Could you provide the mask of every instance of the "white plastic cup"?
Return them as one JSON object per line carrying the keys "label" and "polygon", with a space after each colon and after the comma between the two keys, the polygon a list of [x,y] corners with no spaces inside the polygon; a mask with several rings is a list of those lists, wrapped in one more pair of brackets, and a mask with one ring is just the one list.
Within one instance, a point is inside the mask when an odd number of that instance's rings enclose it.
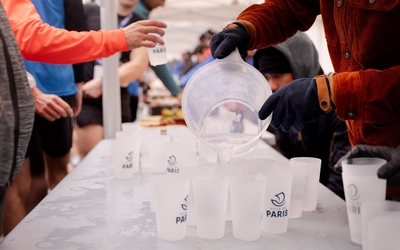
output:
{"label": "white plastic cup", "polygon": [[[225,174],[229,176],[242,175],[246,173],[247,160],[246,159],[238,158],[231,158],[227,168],[218,166],[213,169],[214,172],[217,173],[221,174]],[[230,190],[228,190],[227,210],[226,213],[226,221],[231,221],[232,219],[232,215],[230,194]]]}
{"label": "white plastic cup", "polygon": [[277,161],[273,160],[274,159],[261,158],[257,158],[255,159],[248,159],[247,162],[247,166],[246,173],[249,174],[256,174],[259,172],[267,170],[276,169],[277,169]]}
{"label": "white plastic cup", "polygon": [[219,239],[223,237],[225,233],[225,222],[227,199],[228,195],[229,177],[228,175],[218,174],[204,174],[192,178],[193,183],[194,199],[196,206],[197,234],[198,237],[204,239]]}
{"label": "white plastic cup", "polygon": [[167,169],[167,173],[174,174],[178,174],[180,169],[192,165],[188,162],[192,159],[189,158],[190,146],[190,142],[186,141],[171,141],[165,143],[164,160]]}
{"label": "white plastic cup", "polygon": [[[154,66],[165,64],[168,62],[167,59],[167,53],[166,44],[163,45],[156,43],[156,46],[152,48],[147,48],[149,59],[151,65]],[[149,33],[149,34],[160,37],[162,39],[163,39],[165,43],[165,37],[163,37],[157,34],[153,33]]]}
{"label": "white plastic cup", "polygon": [[140,135],[137,133],[127,132],[121,131],[117,131],[116,134],[116,139],[119,140],[128,140],[133,142],[133,144],[129,144],[132,146],[133,155],[132,164],[132,173],[134,174],[139,172],[140,168],[140,144],[141,146]]}
{"label": "white plastic cup", "polygon": [[150,147],[150,143],[149,138],[156,136],[161,135],[161,129],[158,127],[145,127],[140,130],[141,139],[140,156],[141,154],[140,164],[142,168],[151,168]]}
{"label": "white plastic cup", "polygon": [[206,162],[211,163],[216,163],[217,161],[217,152],[209,146],[206,142],[202,141],[200,141],[200,148],[199,152],[200,158],[206,159],[205,160]]}
{"label": "white plastic cup", "polygon": [[397,217],[388,215],[384,215],[374,218],[372,218],[368,224],[368,241],[369,249],[373,250],[377,249],[378,250],[398,250],[399,248],[400,223],[400,218],[398,214]]}
{"label": "white plastic cup", "polygon": [[158,236],[159,239],[167,241],[178,241],[184,239],[186,234],[186,223],[188,202],[187,201],[189,193],[189,188],[190,178],[182,175],[157,175],[152,178],[152,188],[155,205]]}
{"label": "white plastic cup", "polygon": [[126,123],[122,123],[121,126],[123,132],[135,133],[139,133],[140,129],[140,123],[136,122],[128,122]]}
{"label": "white plastic cup", "polygon": [[306,212],[315,211],[317,206],[318,192],[319,180],[320,176],[321,164],[321,159],[310,157],[295,157],[290,159],[290,161],[301,162],[306,164],[306,172],[305,189],[304,193],[303,206],[302,210]]}
{"label": "white plastic cup", "polygon": [[385,200],[386,190],[386,180],[377,178],[377,171],[382,165],[386,163],[386,160],[378,158],[354,158],[352,159],[344,160],[342,163],[342,176],[347,208],[347,212],[349,223],[351,240],[355,243],[362,244],[361,212],[361,203],[368,201],[381,201]]}
{"label": "white plastic cup", "polygon": [[[239,175],[240,174],[246,173],[246,169],[248,165],[247,160],[248,159],[234,157],[232,158],[231,158],[228,164],[227,170],[230,171],[234,170],[234,168],[236,172],[237,170]],[[233,171],[232,174],[234,174]]]}
{"label": "white plastic cup", "polygon": [[161,128],[159,127],[145,127],[140,130],[140,134],[144,136],[149,136],[160,135],[161,133]]}
{"label": "white plastic cup", "polygon": [[112,157],[114,173],[114,179],[131,179],[134,172],[138,172],[139,168],[138,167],[138,162],[134,164],[134,159],[138,159],[139,149],[138,145],[132,140],[111,139],[111,143]]}
{"label": "white plastic cup", "polygon": [[187,142],[188,144],[188,156],[189,160],[187,163],[188,165],[186,166],[195,166],[199,165],[199,140],[192,134],[188,134],[190,135],[172,135],[171,138],[172,141],[180,141]]}
{"label": "white plastic cup", "polygon": [[276,234],[281,234],[286,232],[288,228],[288,224],[290,211],[290,207],[292,187],[293,173],[289,171],[277,170],[266,170],[258,173],[258,175],[262,175],[266,177],[266,184],[265,195],[264,208],[262,218],[262,223],[261,230],[267,233]]}
{"label": "white plastic cup", "polygon": [[289,171],[293,173],[292,190],[291,194],[290,211],[289,218],[292,219],[299,218],[302,216],[304,196],[305,189],[306,175],[306,164],[301,162],[289,161],[289,165],[287,162],[278,162],[277,164],[279,169]]}
{"label": "white plastic cup", "polygon": [[[372,219],[377,218],[383,216],[389,216],[392,218],[400,218],[400,202],[393,201],[387,200],[382,201],[368,201],[362,202],[361,207],[361,216],[362,238],[362,250],[385,249],[394,249],[389,247],[372,248],[369,244],[370,239],[371,240],[376,242],[376,232],[372,232],[376,230],[381,233],[383,229],[369,224]],[[395,242],[394,243],[393,239],[388,239],[387,242],[388,243],[392,242],[392,245],[398,247],[398,240],[397,238],[400,234],[400,232],[397,232],[397,237],[394,238]],[[391,234],[393,230],[393,226],[400,225],[400,222],[395,223],[393,220],[391,224],[385,229],[391,230]],[[385,235],[380,239],[384,239]],[[368,234],[370,231],[371,235]]]}
{"label": "white plastic cup", "polygon": [[170,143],[170,136],[168,135],[160,135],[156,136],[153,136],[148,138],[149,145],[150,147],[149,154],[151,166],[151,172],[154,173],[167,173],[167,162],[165,161],[166,143]]}
{"label": "white plastic cup", "polygon": [[166,132],[166,134],[172,136],[170,137],[186,135],[191,135],[195,136],[193,134],[187,126],[179,124],[169,124],[165,126]]}
{"label": "white plastic cup", "polygon": [[122,131],[117,131],[116,134],[116,139],[125,140],[123,139],[127,140],[127,139],[129,140],[140,141],[140,135],[138,133]]}
{"label": "white plastic cup", "polygon": [[243,241],[254,241],[259,239],[261,234],[261,217],[263,213],[266,182],[266,177],[261,175],[239,175],[230,177],[230,191],[232,214],[232,225],[234,238]]}
{"label": "white plastic cup", "polygon": [[207,166],[193,166],[191,167],[181,168],[179,174],[187,176],[191,178],[190,186],[189,191],[188,205],[187,216],[187,226],[192,227],[196,227],[196,208],[194,200],[192,178],[199,175],[203,174],[210,173],[212,172],[212,168]]}

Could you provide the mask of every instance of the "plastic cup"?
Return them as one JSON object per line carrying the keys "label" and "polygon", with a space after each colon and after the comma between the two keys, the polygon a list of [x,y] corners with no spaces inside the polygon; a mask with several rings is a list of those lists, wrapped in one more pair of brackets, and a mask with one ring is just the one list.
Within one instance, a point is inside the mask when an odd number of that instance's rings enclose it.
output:
{"label": "plastic cup", "polygon": [[161,129],[158,127],[145,127],[140,131],[141,141],[140,153],[141,157],[141,167],[144,168],[151,168],[150,148],[150,143],[149,138],[156,136],[161,135]]}
{"label": "plastic cup", "polygon": [[[139,152],[139,145],[132,140],[112,139],[111,142],[112,157],[114,173],[114,179],[131,179],[134,172],[138,172],[139,170],[138,158]],[[136,161],[137,158],[137,163]]]}
{"label": "plastic cup", "polygon": [[[156,43],[156,46],[152,48],[147,48],[149,59],[151,65],[154,66],[165,64],[168,62],[167,59],[167,53],[166,44],[163,45]],[[157,34],[153,33],[148,33],[151,35],[157,36],[164,40],[165,43],[165,38]]]}
{"label": "plastic cup", "polygon": [[166,134],[172,136],[170,137],[185,135],[193,135],[189,128],[187,126],[178,124],[168,124],[170,125],[166,125]]}
{"label": "plastic cup", "polygon": [[164,159],[165,164],[167,167],[167,173],[176,174],[180,172],[178,171],[182,168],[190,166],[189,162],[191,159],[189,158],[190,146],[190,142],[186,141],[172,141],[170,142],[166,142],[165,144]]}
{"label": "plastic cup", "polygon": [[368,225],[368,243],[369,249],[375,250],[376,249],[381,250],[379,249],[390,250],[398,250],[399,248],[398,238],[400,234],[400,218],[398,214],[397,217],[386,215],[385,215],[371,219]]}
{"label": "plastic cup", "polygon": [[196,227],[196,208],[194,200],[192,178],[199,175],[213,172],[211,167],[203,166],[193,166],[191,167],[181,168],[179,174],[187,176],[191,178],[191,181],[189,191],[188,205],[187,216],[187,226],[192,227]]}
{"label": "plastic cup", "polygon": [[[134,140],[136,142],[140,142],[140,135],[139,133],[131,132],[121,131],[117,131],[116,134],[116,139],[120,139],[124,140],[125,139]],[[139,149],[140,151],[140,148]]]}
{"label": "plastic cup", "polygon": [[[361,211],[362,241],[362,250],[385,249],[393,249],[395,248],[390,248],[390,244],[388,246],[377,248],[372,248],[369,242],[370,240],[375,242],[374,245],[376,246],[377,239],[376,238],[377,234],[384,232],[381,230],[390,230],[389,234],[396,230],[392,229],[396,224],[393,220],[390,225],[388,225],[383,229],[373,225],[369,224],[371,220],[384,216],[389,216],[393,219],[394,218],[400,218],[400,202],[386,200],[384,201],[368,201],[362,202],[361,207]],[[387,243],[392,243],[392,246],[398,246],[397,238],[395,237],[396,242],[393,241],[393,239],[388,239]],[[384,235],[379,239],[384,239],[387,234],[385,231]],[[400,231],[397,231],[397,236],[400,235]],[[396,225],[400,225],[399,221]],[[368,235],[370,231],[371,235]]]}
{"label": "plastic cup", "polygon": [[[228,164],[227,171],[234,171],[232,170],[238,171],[238,174],[242,174],[246,173],[246,169],[248,165],[247,160],[248,159],[240,158],[232,157],[234,158],[231,158]],[[234,174],[233,172],[232,174]]]}
{"label": "plastic cup", "polygon": [[271,159],[263,158],[257,158],[255,159],[248,159],[247,162],[247,166],[246,173],[249,174],[256,174],[259,172],[273,169],[277,169],[277,161]]}
{"label": "plastic cup", "polygon": [[190,135],[172,135],[171,138],[172,141],[178,141],[187,142],[188,144],[188,158],[190,159],[187,163],[188,165],[186,166],[197,166],[199,163],[199,140],[192,134],[188,134]]}
{"label": "plastic cup", "polygon": [[[242,175],[246,173],[247,160],[239,158],[232,158],[229,163],[228,167],[227,168],[223,167],[219,167],[219,166],[213,169],[214,172],[217,173],[221,174],[225,174],[229,176]],[[226,213],[226,221],[231,221],[232,219],[232,215],[230,194],[230,190],[228,190],[227,210]]]}
{"label": "plastic cup", "polygon": [[156,216],[158,236],[159,239],[167,241],[178,241],[184,239],[186,234],[186,227],[187,209],[188,205],[187,201],[189,193],[189,186],[190,178],[182,175],[160,175],[152,177],[152,190],[155,203]]}
{"label": "plastic cup", "polygon": [[245,241],[254,241],[260,238],[261,232],[261,216],[263,213],[266,182],[266,177],[261,175],[239,175],[230,177],[230,192],[232,212],[232,225],[234,238]]}
{"label": "plastic cup", "polygon": [[199,152],[200,158],[206,159],[204,160],[207,162],[212,163],[216,163],[217,161],[217,155],[216,151],[209,146],[208,143],[204,142],[205,141],[200,141],[200,148]]}
{"label": "plastic cup", "polygon": [[304,193],[303,206],[302,210],[307,212],[316,210],[317,204],[318,190],[320,174],[321,166],[321,159],[310,157],[296,157],[290,159],[290,161],[301,162],[306,164],[306,172],[305,189]]}
{"label": "plastic cup", "polygon": [[386,160],[377,158],[355,158],[353,159],[349,159],[342,162],[342,175],[345,194],[350,231],[351,240],[355,243],[362,244],[361,213],[361,203],[368,201],[381,201],[385,200],[386,190],[386,180],[380,179],[377,176],[377,171],[382,165],[386,163]]}
{"label": "plastic cup", "polygon": [[150,148],[149,155],[151,166],[151,172],[154,173],[167,173],[167,162],[165,161],[165,157],[166,143],[170,142],[170,136],[166,135],[159,135],[157,136],[149,137],[148,140]]}
{"label": "plastic cup", "polygon": [[193,182],[194,199],[196,206],[197,234],[198,237],[204,239],[219,239],[223,237],[225,233],[225,225],[226,207],[228,194],[229,176],[221,174],[205,174],[194,177],[192,180]]}
{"label": "plastic cup", "polygon": [[281,234],[286,232],[288,227],[288,223],[290,211],[290,207],[292,187],[293,173],[289,171],[277,170],[266,170],[258,173],[258,175],[266,176],[266,183],[265,196],[264,207],[262,217],[262,224],[261,228],[263,232],[274,234]]}
{"label": "plastic cup", "polygon": [[149,136],[160,135],[161,133],[161,129],[158,127],[145,127],[141,129],[140,134],[144,136]]}
{"label": "plastic cup", "polygon": [[121,126],[123,132],[135,133],[139,133],[140,129],[140,124],[137,122],[128,122],[126,123],[122,123]]}
{"label": "plastic cup", "polygon": [[307,169],[306,164],[301,162],[289,161],[289,163],[285,162],[281,162],[277,163],[279,169],[289,171],[293,173],[292,189],[291,196],[290,209],[289,218],[292,219],[299,218],[302,216],[304,196],[305,189],[306,175],[306,171]]}
{"label": "plastic cup", "polygon": [[121,131],[117,131],[116,134],[116,139],[119,140],[128,140],[133,142],[133,144],[131,144],[133,153],[132,166],[132,170],[133,174],[138,173],[140,168],[140,144],[141,146],[140,135],[137,133],[127,132]]}

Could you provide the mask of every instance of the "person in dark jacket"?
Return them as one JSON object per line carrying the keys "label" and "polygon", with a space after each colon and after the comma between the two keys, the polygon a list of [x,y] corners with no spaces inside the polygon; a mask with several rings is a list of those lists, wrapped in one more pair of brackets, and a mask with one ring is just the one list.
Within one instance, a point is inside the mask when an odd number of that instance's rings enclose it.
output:
{"label": "person in dark jacket", "polygon": [[[286,132],[279,128],[278,129],[268,128],[276,135],[278,148],[284,156],[288,158],[297,157],[314,157],[322,160],[321,167],[320,182],[334,192],[339,196],[344,199],[343,185],[341,175],[335,172],[333,167],[338,160],[351,149],[345,122],[337,118],[336,112],[332,112],[311,123],[305,125],[303,129],[298,132],[292,128]],[[257,51],[254,56],[254,65],[267,79],[273,92],[294,80],[300,78],[311,78],[317,75],[323,74],[318,58],[318,53],[309,37],[305,33],[299,32],[297,34],[283,43],[263,49]]]}

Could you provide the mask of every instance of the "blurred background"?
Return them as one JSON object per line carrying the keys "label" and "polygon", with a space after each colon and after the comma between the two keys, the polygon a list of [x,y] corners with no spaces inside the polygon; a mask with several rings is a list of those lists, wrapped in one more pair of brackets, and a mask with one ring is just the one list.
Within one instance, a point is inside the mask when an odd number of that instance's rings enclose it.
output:
{"label": "blurred background", "polygon": [[[166,0],[164,6],[154,9],[150,14],[150,19],[157,19],[166,22],[168,26],[166,38],[169,60],[180,60],[185,52],[192,52],[198,44],[200,36],[210,29],[217,32],[221,30],[225,25],[235,20],[239,13],[251,4],[262,3],[262,0]],[[314,25],[307,33],[313,41],[317,48],[321,65],[325,72],[332,72],[333,68],[331,63],[329,57],[325,41],[321,18],[319,16]],[[83,0],[83,2],[90,2],[90,0]]]}

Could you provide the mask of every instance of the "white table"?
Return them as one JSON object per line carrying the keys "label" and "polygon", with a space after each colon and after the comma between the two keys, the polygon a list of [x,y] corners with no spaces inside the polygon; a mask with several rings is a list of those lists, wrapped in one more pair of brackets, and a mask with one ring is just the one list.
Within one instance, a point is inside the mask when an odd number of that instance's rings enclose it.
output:
{"label": "white table", "polygon": [[[131,180],[125,181],[114,180],[111,163],[110,140],[102,140],[81,163],[6,237],[0,245],[0,249],[30,250],[35,249],[138,249],[142,250],[151,249],[247,249],[269,249],[278,250],[282,249],[325,250],[335,249],[344,250],[360,249],[362,247],[351,242],[347,218],[345,202],[323,186],[319,185],[319,194],[317,211],[304,213],[300,219],[290,219],[288,231],[284,234],[274,235],[262,233],[261,239],[253,242],[244,242],[233,239],[231,222],[226,222],[226,235],[220,240],[203,240],[197,237],[195,228],[188,228],[185,240],[177,242],[166,242],[158,240],[154,209],[151,200],[151,179],[152,173],[148,169],[144,169]],[[271,158],[281,161],[286,159],[264,142],[260,143],[246,158]]]}

